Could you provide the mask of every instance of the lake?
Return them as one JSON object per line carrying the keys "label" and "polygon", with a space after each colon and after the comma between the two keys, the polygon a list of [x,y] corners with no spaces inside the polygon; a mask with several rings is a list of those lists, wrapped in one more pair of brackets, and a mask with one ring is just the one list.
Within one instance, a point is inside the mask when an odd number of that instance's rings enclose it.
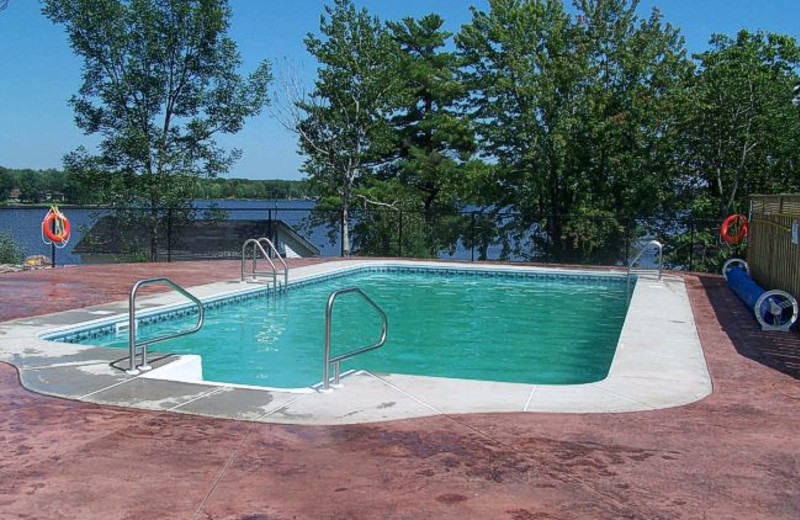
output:
{"label": "lake", "polygon": [[[332,245],[327,236],[327,227],[319,225],[306,230],[302,224],[316,204],[314,201],[300,200],[259,201],[204,200],[195,202],[196,208],[206,208],[213,204],[227,211],[227,218],[233,220],[282,220],[299,231],[298,232],[318,248],[323,256],[335,256],[339,254],[341,246],[337,237]],[[43,254],[51,256],[51,246],[43,243],[41,232],[41,223],[48,210],[48,207],[10,207],[0,209],[0,233],[9,233],[27,255]],[[82,263],[80,256],[72,254],[72,250],[99,217],[113,213],[107,210],[65,206],[60,207],[71,223],[71,237],[66,247],[56,251],[56,260],[59,265]]]}
{"label": "lake", "polygon": [[[309,218],[316,202],[307,200],[250,201],[234,200],[203,200],[194,202],[195,207],[202,209],[214,205],[227,212],[226,218],[230,220],[281,220],[293,228],[303,237],[320,250],[321,256],[339,256],[341,251],[341,237],[338,223],[329,224],[322,222],[312,223]],[[25,255],[34,255],[41,254],[51,256],[51,246],[43,243],[41,232],[41,223],[49,208],[41,207],[0,207],[0,233],[9,233],[18,245],[23,248]],[[79,254],[73,254],[72,250],[94,223],[102,216],[112,214],[112,211],[93,208],[72,207],[65,205],[60,207],[69,219],[71,226],[71,238],[65,248],[56,250],[56,261],[58,265],[81,264],[82,260]],[[439,258],[448,259],[469,260],[472,252],[459,241],[451,250],[440,252]],[[497,258],[501,253],[501,246],[492,244],[489,248],[490,258]]]}

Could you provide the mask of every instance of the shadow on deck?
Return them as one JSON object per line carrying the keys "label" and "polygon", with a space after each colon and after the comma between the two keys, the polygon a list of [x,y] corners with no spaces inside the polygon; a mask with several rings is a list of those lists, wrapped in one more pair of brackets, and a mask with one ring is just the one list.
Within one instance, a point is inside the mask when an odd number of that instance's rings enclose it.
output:
{"label": "shadow on deck", "polygon": [[700,275],[699,278],[706,292],[721,327],[731,340],[738,353],[745,357],[800,380],[800,335],[796,331],[788,333],[761,330],[751,311],[742,303],[728,287],[723,278],[715,276]]}

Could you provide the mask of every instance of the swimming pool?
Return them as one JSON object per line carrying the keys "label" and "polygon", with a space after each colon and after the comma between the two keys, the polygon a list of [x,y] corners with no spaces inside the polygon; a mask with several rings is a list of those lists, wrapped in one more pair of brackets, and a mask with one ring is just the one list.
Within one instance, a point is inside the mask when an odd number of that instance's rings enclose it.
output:
{"label": "swimming pool", "polygon": [[[257,290],[236,302],[218,301],[209,310],[202,332],[157,345],[158,351],[202,355],[204,380],[279,388],[307,387],[321,381],[325,303],[330,292],[353,285],[361,288],[383,308],[389,319],[389,339],[383,348],[343,362],[343,369],[360,369],[376,372],[537,384],[573,384],[600,381],[608,374],[627,310],[625,277],[614,275],[557,274],[518,270],[494,270],[379,267],[357,269],[293,283],[288,294],[275,296]],[[380,335],[380,320],[375,311],[353,295],[343,295],[334,308],[332,334],[333,355],[372,342]],[[127,334],[107,326],[101,329],[49,339],[112,347],[127,347]],[[143,319],[138,334],[141,339],[186,327],[194,320],[189,307],[182,317],[164,320],[158,315]]]}

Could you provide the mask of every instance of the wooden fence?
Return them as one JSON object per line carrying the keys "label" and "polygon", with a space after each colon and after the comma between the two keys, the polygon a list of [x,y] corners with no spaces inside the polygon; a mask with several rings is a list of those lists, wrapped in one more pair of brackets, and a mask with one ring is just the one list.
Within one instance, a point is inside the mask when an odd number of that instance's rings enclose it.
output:
{"label": "wooden fence", "polygon": [[783,194],[779,195],[751,195],[751,204],[750,227],[747,248],[747,260],[751,269],[751,276],[766,289],[782,289],[800,299],[800,249],[798,227],[800,227],[800,194]]}

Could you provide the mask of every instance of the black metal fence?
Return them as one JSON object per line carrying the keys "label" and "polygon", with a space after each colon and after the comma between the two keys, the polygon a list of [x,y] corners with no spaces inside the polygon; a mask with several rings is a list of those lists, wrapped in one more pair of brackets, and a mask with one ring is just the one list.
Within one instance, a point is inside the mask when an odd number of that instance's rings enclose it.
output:
{"label": "black metal fence", "polygon": [[[200,203],[190,208],[118,208],[61,206],[62,210],[71,221],[72,235],[67,245],[59,250],[42,242],[41,222],[48,209],[41,207],[0,207],[0,237],[14,241],[18,255],[45,255],[61,264],[239,258],[243,242],[248,238],[263,236],[278,238],[282,245],[298,255],[341,256],[345,248],[342,238],[346,227],[350,238],[350,254],[362,256],[450,259],[468,261],[531,262],[607,266],[624,266],[651,238],[664,242],[666,265],[673,270],[717,271],[725,259],[743,254],[741,249],[732,249],[719,239],[719,221],[711,219],[687,217],[644,218],[632,216],[534,215],[488,209],[453,212],[424,212],[383,209],[352,209],[346,224],[340,210],[322,208],[309,201],[266,202],[220,201],[216,204]],[[643,266],[653,265],[653,254],[644,254]]]}

